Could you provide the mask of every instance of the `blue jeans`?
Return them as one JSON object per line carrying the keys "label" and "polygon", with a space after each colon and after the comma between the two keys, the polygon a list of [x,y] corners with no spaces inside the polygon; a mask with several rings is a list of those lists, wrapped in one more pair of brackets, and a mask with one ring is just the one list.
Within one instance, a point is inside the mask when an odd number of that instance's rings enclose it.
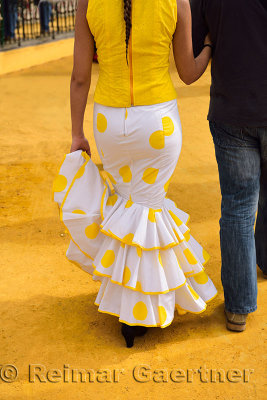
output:
{"label": "blue jeans", "polygon": [[17,6],[16,2],[8,2],[8,7],[9,25],[9,33],[11,38],[15,38],[15,30],[17,26],[17,19],[18,17]]}
{"label": "blue jeans", "polygon": [[[210,129],[212,133],[218,167],[222,199],[221,206],[220,231],[221,257],[222,261],[221,272],[221,279],[224,291],[225,309],[230,312],[242,314],[253,312],[257,309],[257,273],[256,262],[262,271],[267,272],[267,147],[267,127],[250,128],[244,127],[242,128],[210,121]],[[258,210],[255,235],[254,231],[255,215]]]}
{"label": "blue jeans", "polygon": [[51,3],[47,1],[44,1],[39,4],[40,19],[41,31],[44,32],[49,32],[49,25],[51,14],[52,9],[52,5]]}

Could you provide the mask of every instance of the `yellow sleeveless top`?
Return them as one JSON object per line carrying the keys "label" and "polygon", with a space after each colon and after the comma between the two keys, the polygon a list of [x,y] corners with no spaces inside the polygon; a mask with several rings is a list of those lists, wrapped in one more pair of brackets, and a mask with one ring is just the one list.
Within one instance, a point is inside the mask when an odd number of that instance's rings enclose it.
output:
{"label": "yellow sleeveless top", "polygon": [[126,59],[125,27],[124,14],[124,0],[89,0],[86,15],[87,21],[96,43],[99,65],[99,75],[94,95],[94,101],[107,106],[120,107],[129,107],[133,105],[149,105],[168,101],[178,97],[169,73],[169,57],[173,34],[176,28],[177,16],[177,5],[176,0],[132,0],[132,25],[128,48],[128,66]]}

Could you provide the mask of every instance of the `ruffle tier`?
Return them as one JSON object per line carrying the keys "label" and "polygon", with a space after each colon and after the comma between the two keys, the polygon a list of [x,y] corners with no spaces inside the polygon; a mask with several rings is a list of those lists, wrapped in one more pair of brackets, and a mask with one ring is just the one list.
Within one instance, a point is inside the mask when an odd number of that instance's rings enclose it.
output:
{"label": "ruffle tier", "polygon": [[85,151],[78,150],[65,155],[53,185],[53,198],[59,206],[60,217],[71,237],[70,244],[66,254],[67,258],[92,275],[93,279],[102,282],[95,301],[99,311],[118,316],[119,320],[131,325],[159,326],[163,328],[172,323],[175,308],[179,314],[203,312],[208,307],[206,303],[217,295],[217,291],[212,281],[207,274],[203,265],[208,261],[209,255],[193,237],[187,225],[190,216],[178,208],[173,200],[165,197],[162,208],[156,209],[133,202],[131,198],[125,199],[111,187],[105,175],[92,161]]}

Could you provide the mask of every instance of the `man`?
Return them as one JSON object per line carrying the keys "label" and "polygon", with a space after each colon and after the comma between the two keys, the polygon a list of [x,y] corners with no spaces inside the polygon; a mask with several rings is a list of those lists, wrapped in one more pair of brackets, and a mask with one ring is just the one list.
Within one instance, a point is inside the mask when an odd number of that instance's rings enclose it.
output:
{"label": "man", "polygon": [[[208,116],[210,128],[214,143],[222,196],[220,226],[220,238],[222,263],[221,278],[224,291],[226,324],[228,329],[241,332],[245,329],[247,315],[257,309],[257,276],[256,261],[266,279],[267,275],[267,39],[267,0],[191,0],[192,20],[192,32],[195,56],[202,48],[205,35],[210,32],[213,49],[211,69],[212,81],[210,92],[210,104]],[[258,212],[254,237],[254,225],[257,208]]]}

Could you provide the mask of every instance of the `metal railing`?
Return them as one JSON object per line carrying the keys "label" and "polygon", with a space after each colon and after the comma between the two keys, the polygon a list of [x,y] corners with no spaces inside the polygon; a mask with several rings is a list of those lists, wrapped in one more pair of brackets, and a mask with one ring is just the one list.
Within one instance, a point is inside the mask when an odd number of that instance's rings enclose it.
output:
{"label": "metal railing", "polygon": [[46,37],[51,39],[55,39],[57,35],[74,31],[76,9],[77,9],[78,0],[57,1],[55,0],[0,0],[0,48],[5,49],[11,45],[20,46],[26,42],[31,42],[36,39]]}

